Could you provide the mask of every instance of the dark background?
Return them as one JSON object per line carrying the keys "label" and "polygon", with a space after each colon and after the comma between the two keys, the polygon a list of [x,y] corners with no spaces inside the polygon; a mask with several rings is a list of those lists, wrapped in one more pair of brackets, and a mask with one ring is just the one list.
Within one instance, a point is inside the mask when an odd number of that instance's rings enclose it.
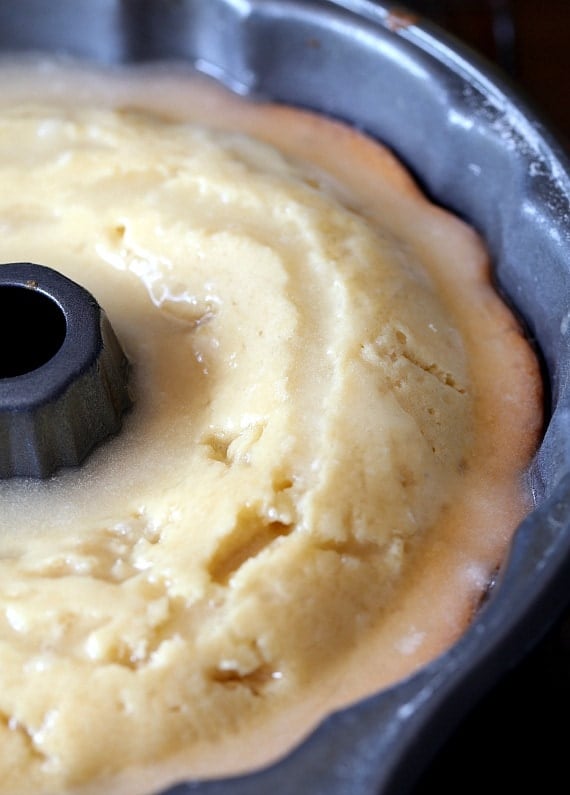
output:
{"label": "dark background", "polygon": [[402,5],[419,12],[421,16],[433,21],[495,63],[509,75],[547,116],[567,142],[570,143],[570,89],[568,82],[570,75],[570,0],[402,0]]}
{"label": "dark background", "polygon": [[[566,609],[529,655],[501,679],[452,734],[414,788],[413,795],[458,795],[481,792],[486,795],[519,793],[523,790],[542,795],[570,795],[570,582]],[[496,64],[512,79],[540,113],[570,153],[570,0],[406,0],[400,4],[432,20]],[[561,605],[552,607],[559,616]]]}

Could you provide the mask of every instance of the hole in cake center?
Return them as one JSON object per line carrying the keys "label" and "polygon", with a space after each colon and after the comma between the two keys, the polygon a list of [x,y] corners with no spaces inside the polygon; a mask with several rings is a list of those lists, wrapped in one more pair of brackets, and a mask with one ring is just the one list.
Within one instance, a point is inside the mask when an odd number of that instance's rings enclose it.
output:
{"label": "hole in cake center", "polygon": [[31,372],[50,361],[63,344],[66,333],[66,323],[65,316],[60,306],[50,297],[32,288],[10,285],[0,287],[0,378],[16,377]]}

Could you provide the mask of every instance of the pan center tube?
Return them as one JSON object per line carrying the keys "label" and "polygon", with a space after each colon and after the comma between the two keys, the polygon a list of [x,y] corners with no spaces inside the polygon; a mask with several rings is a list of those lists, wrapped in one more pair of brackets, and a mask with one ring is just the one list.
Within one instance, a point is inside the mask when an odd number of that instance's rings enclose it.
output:
{"label": "pan center tube", "polygon": [[28,286],[0,285],[0,337],[3,342],[0,348],[0,379],[17,377],[30,372],[47,363],[61,347],[65,339],[66,331],[66,322],[63,310],[52,297]]}
{"label": "pan center tube", "polygon": [[125,412],[132,404],[129,388],[129,363],[104,311],[87,290],[53,269],[32,263],[0,263],[0,478],[49,478],[60,468],[79,466],[94,448],[120,430]]}

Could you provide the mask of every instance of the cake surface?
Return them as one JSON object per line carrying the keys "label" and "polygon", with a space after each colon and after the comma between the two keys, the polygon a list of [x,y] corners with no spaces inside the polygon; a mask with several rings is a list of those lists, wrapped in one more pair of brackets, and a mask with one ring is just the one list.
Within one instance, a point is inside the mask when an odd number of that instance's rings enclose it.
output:
{"label": "cake surface", "polygon": [[271,760],[300,740],[328,711],[407,675],[451,644],[463,632],[529,503],[521,479],[541,431],[541,393],[537,362],[514,317],[492,289],[486,249],[473,229],[426,200],[402,165],[382,146],[341,124],[299,110],[247,102],[183,74],[155,72],[97,74],[47,65],[4,67],[10,78],[0,104],[0,262],[33,261],[55,268],[90,290],[106,312],[132,364],[134,407],[120,436],[98,449],[82,467],[41,483],[0,482],[0,793],[28,793],[130,791],[146,765],[140,795],[179,777],[237,772]]}

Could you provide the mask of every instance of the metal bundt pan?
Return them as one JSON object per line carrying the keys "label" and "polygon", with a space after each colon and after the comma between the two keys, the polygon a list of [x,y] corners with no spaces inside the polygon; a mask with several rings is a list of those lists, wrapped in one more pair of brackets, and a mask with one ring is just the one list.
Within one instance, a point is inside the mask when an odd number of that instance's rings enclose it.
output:
{"label": "metal bundt pan", "polygon": [[59,51],[106,63],[182,59],[238,91],[311,108],[354,123],[392,146],[432,198],[474,223],[487,240],[496,266],[496,280],[525,322],[542,356],[548,397],[548,426],[530,476],[537,507],[519,528],[507,566],[469,631],[448,652],[407,680],[327,719],[311,736],[281,762],[252,775],[228,780],[183,783],[168,791],[170,795],[289,795],[293,792],[321,795],[383,795],[408,793],[429,760],[476,701],[537,643],[570,601],[570,399],[569,395],[570,265],[570,166],[561,148],[533,108],[507,80],[456,41],[410,15],[390,10],[390,4],[358,0],[59,0],[0,0],[0,50],[8,52],[27,50]]}

